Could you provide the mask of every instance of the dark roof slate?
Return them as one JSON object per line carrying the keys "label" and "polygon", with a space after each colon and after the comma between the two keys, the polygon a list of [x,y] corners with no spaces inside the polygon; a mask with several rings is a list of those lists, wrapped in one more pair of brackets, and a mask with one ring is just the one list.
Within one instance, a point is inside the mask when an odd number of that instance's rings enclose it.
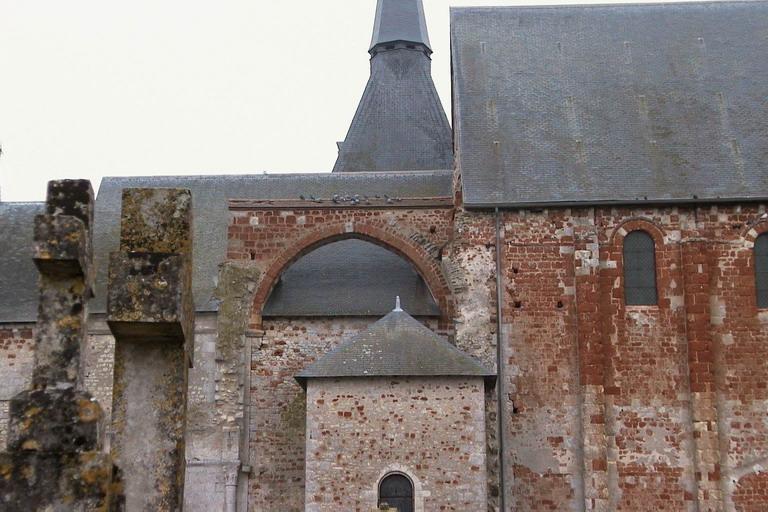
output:
{"label": "dark roof slate", "polygon": [[478,361],[449,343],[404,311],[395,309],[361,333],[326,354],[295,376],[297,380],[303,387],[307,379],[320,378],[400,376],[477,376],[491,383],[495,378],[495,373],[485,367]]}
{"label": "dark roof slate", "polygon": [[37,315],[37,302],[38,298],[37,283],[38,273],[32,259],[33,223],[35,215],[44,213],[45,207],[43,202],[27,203],[7,203],[0,203],[0,323],[27,322],[35,322]]}
{"label": "dark roof slate", "polygon": [[[218,265],[225,260],[229,217],[227,199],[298,199],[299,195],[329,198],[335,194],[343,195],[366,194],[406,198],[413,197],[443,197],[451,195],[451,171],[446,171],[423,172],[340,174],[323,173],[307,174],[220,176],[184,176],[103,178],[96,201],[94,243],[96,272],[96,297],[91,303],[92,312],[104,312],[108,255],[119,247],[121,190],[130,187],[179,187],[191,189],[193,196],[193,292],[197,311],[216,311],[219,304],[212,298],[218,276]],[[303,301],[292,304],[285,302],[281,311],[302,317],[307,312],[308,302]],[[339,314],[343,314],[351,303],[336,295]],[[366,284],[363,279],[355,283],[356,288]],[[308,289],[315,286],[312,282],[307,282]],[[346,256],[339,255],[340,261]]]}
{"label": "dark roof slate", "polygon": [[261,313],[263,317],[290,316],[300,312],[302,316],[343,316],[347,315],[378,316],[384,315],[391,309],[392,297],[400,295],[404,307],[417,316],[440,316],[440,311],[423,279],[404,258],[386,249],[366,241],[352,239],[335,242],[316,249],[298,260],[284,272]]}
{"label": "dark roof slate", "polygon": [[339,153],[333,169],[334,173],[348,172],[386,172],[408,170],[453,169],[453,145],[451,128],[431,77],[431,60],[421,51],[402,48],[377,53],[371,60],[371,75],[344,141],[339,143]]}
{"label": "dark roof slate", "polygon": [[743,2],[492,8],[459,8],[451,10],[454,110],[457,151],[467,206],[481,207],[578,203],[665,202],[755,199],[768,197],[768,58],[768,3],[761,1]]}
{"label": "dark roof slate", "polygon": [[378,45],[400,41],[421,44],[430,50],[430,44],[426,24],[422,0],[378,0],[377,5],[373,34],[370,47],[370,51]]}

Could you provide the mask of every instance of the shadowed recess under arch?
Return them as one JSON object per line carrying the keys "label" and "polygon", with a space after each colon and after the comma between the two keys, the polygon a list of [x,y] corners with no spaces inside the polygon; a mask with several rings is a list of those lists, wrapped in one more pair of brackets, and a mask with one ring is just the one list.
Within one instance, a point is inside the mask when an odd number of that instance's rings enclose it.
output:
{"label": "shadowed recess under arch", "polygon": [[265,304],[262,315],[266,317],[285,316],[381,316],[392,310],[396,296],[400,296],[404,308],[415,316],[440,316],[440,310],[425,282],[408,261],[383,247],[363,240],[349,239],[330,243],[313,250],[292,264],[281,276]]}

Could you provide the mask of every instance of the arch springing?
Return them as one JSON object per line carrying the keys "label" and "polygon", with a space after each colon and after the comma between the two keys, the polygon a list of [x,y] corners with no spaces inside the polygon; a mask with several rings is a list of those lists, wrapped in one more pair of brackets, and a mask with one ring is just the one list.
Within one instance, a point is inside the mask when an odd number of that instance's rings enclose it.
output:
{"label": "arch springing", "polygon": [[626,305],[658,305],[658,298],[656,280],[655,247],[653,238],[646,231],[639,230],[630,232],[623,240],[623,249],[624,292]]}

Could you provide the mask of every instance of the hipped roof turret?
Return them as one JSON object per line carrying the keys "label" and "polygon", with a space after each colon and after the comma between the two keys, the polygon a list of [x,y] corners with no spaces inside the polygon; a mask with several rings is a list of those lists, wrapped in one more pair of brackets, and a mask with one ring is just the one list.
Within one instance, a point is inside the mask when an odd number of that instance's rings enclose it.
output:
{"label": "hipped roof turret", "polygon": [[395,309],[361,333],[326,354],[294,377],[305,388],[307,379],[324,378],[373,377],[438,377],[443,376],[482,377],[490,386],[495,380],[496,374],[485,367],[478,361],[439,336],[397,306]]}

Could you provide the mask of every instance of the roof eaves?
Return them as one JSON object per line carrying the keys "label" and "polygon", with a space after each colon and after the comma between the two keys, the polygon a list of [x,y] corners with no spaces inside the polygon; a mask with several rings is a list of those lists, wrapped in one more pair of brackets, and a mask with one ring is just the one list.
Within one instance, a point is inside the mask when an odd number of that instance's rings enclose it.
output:
{"label": "roof eaves", "polygon": [[595,199],[552,201],[489,202],[481,201],[473,202],[465,198],[464,205],[467,209],[474,209],[483,210],[500,208],[501,209],[561,207],[572,207],[596,205],[601,206],[646,205],[661,205],[712,204],[756,202],[763,202],[768,201],[768,196],[746,196],[729,198],[717,197],[713,198],[645,199],[621,199],[611,200]]}
{"label": "roof eaves", "polygon": [[493,388],[497,380],[497,375],[493,373],[468,375],[454,374],[441,374],[415,375],[399,373],[370,375],[328,375],[320,376],[302,375],[301,373],[294,376],[294,378],[301,387],[306,390],[308,380],[338,380],[342,379],[346,380],[359,379],[388,378],[400,377],[405,378],[466,378],[482,378],[487,389]]}

